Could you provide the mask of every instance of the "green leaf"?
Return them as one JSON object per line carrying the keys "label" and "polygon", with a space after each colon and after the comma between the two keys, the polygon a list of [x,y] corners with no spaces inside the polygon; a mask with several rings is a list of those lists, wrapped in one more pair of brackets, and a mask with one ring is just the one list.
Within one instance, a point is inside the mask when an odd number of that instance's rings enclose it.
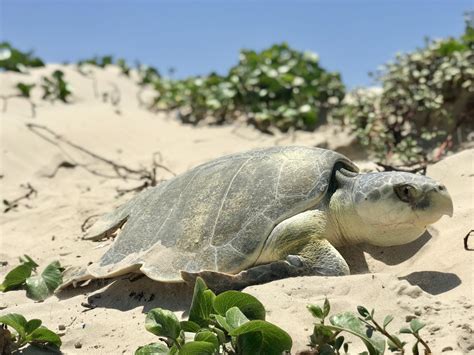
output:
{"label": "green leaf", "polygon": [[213,306],[216,312],[221,315],[225,315],[228,310],[233,307],[238,307],[243,314],[249,319],[254,320],[256,319],[265,320],[265,309],[262,303],[257,299],[253,296],[247,293],[236,291],[230,290],[232,291],[227,291],[220,294],[214,299]]}
{"label": "green leaf", "polygon": [[419,351],[418,346],[419,342],[418,341],[413,345],[412,350],[412,354],[415,355],[419,355]]}
{"label": "green leaf", "polygon": [[197,333],[196,334],[194,340],[197,341],[201,341],[208,342],[213,344],[216,350],[219,348],[219,340],[216,334],[208,330],[204,330]]}
{"label": "green leaf", "polygon": [[60,338],[57,334],[45,327],[39,327],[30,334],[26,336],[29,342],[30,341],[36,343],[47,344],[51,344],[57,346],[58,348],[60,347],[62,343]]}
{"label": "green leaf", "polygon": [[31,274],[34,268],[30,263],[21,264],[10,271],[5,277],[4,281],[0,286],[0,290],[4,292],[15,289],[20,287],[24,284],[26,280]]}
{"label": "green leaf", "polygon": [[315,317],[321,319],[325,318],[324,317],[322,309],[319,306],[315,305],[308,305],[307,307],[311,314]]}
{"label": "green leaf", "polygon": [[25,327],[25,331],[27,334],[31,333],[35,330],[41,326],[42,322],[41,320],[37,319],[33,319],[29,321],[28,321]]}
{"label": "green leaf", "polygon": [[139,347],[135,352],[135,355],[167,355],[171,353],[167,346],[161,343],[154,343]]}
{"label": "green leaf", "polygon": [[317,350],[319,350],[318,355],[335,355],[336,353],[332,346],[328,344],[324,344]]}
{"label": "green leaf", "polygon": [[331,327],[326,325],[320,324],[315,324],[314,328],[313,333],[310,337],[310,339],[313,345],[322,345],[327,343],[331,341],[335,332],[331,329]]}
{"label": "green leaf", "polygon": [[366,318],[370,317],[370,313],[369,312],[365,307],[361,306],[357,306],[358,313],[363,317]]}
{"label": "green leaf", "polygon": [[30,265],[33,268],[31,269],[36,269],[39,265],[29,256],[25,254],[24,256],[19,258],[19,259],[21,263]]}
{"label": "green leaf", "polygon": [[213,302],[216,296],[212,291],[208,289],[205,283],[202,278],[198,277],[196,280],[193,297],[190,309],[189,316],[189,320],[198,324],[202,327],[208,326],[210,318],[210,315],[213,311]]}
{"label": "green leaf", "polygon": [[26,295],[27,297],[36,301],[42,301],[49,297],[52,293],[49,290],[41,275],[33,276],[26,279],[25,287],[26,291]]}
{"label": "green leaf", "polygon": [[186,332],[190,332],[194,333],[198,332],[201,328],[197,323],[190,321],[181,321],[180,324],[182,330]]}
{"label": "green leaf", "polygon": [[44,300],[54,293],[55,289],[62,283],[62,269],[58,261],[54,261],[48,265],[40,275],[33,276],[26,279],[25,286],[27,293],[27,297],[28,297],[37,301],[42,301]]}
{"label": "green leaf", "polygon": [[63,269],[58,261],[54,261],[48,265],[41,274],[49,290],[52,292],[57,289],[62,282],[62,273]]}
{"label": "green leaf", "polygon": [[389,339],[387,339],[387,343],[388,347],[392,352],[401,348],[406,344],[406,342],[402,342],[397,336],[393,335],[391,335],[392,337],[397,343],[396,343]]}
{"label": "green leaf", "polygon": [[[335,330],[346,331],[350,333],[359,337],[364,343],[370,355],[379,355],[384,353],[385,345],[385,339],[378,335],[379,334],[374,334],[372,338],[368,338],[366,335],[367,328],[363,322],[353,314],[349,312],[344,313],[340,314],[330,317],[330,321],[332,325],[331,328]],[[364,310],[360,310],[359,313],[363,313],[365,314]]]}
{"label": "green leaf", "polygon": [[335,343],[335,347],[338,351],[341,348],[344,343],[345,338],[343,337],[345,336],[340,336],[336,338]]}
{"label": "green leaf", "polygon": [[172,311],[166,310],[160,308],[156,308],[149,311],[146,316],[145,325],[146,330],[158,336],[163,336],[175,340],[179,337],[181,330],[180,323],[176,316]]}
{"label": "green leaf", "polygon": [[408,328],[404,327],[405,328],[401,328],[399,331],[400,333],[405,334],[412,334],[412,330]]}
{"label": "green leaf", "polygon": [[389,315],[388,315],[384,318],[383,325],[384,330],[388,325],[394,318],[393,316]]}
{"label": "green leaf", "polygon": [[323,309],[323,316],[324,318],[327,317],[330,311],[330,304],[327,298],[326,297],[324,302]]}
{"label": "green leaf", "polygon": [[219,340],[220,344],[225,344],[227,341],[227,336],[225,332],[221,329],[217,327],[213,327],[212,330],[217,336]]}
{"label": "green leaf", "polygon": [[232,328],[227,322],[226,318],[220,315],[214,315],[214,317],[218,324],[224,329],[228,332],[229,332],[233,329]]}
{"label": "green leaf", "polygon": [[413,332],[414,333],[418,333],[424,326],[425,328],[425,324],[421,322],[418,319],[414,318],[416,319],[412,319],[410,323],[410,327]]}
{"label": "green leaf", "polygon": [[20,96],[27,98],[30,98],[31,94],[31,90],[35,87],[35,84],[27,84],[23,83],[19,82],[21,83],[17,83],[16,87],[20,92]]}
{"label": "green leaf", "polygon": [[263,336],[261,332],[256,331],[254,332],[249,332],[245,334],[238,336],[234,343],[238,354],[259,354],[264,353],[262,347],[263,340]]}
{"label": "green leaf", "polygon": [[27,321],[26,320],[22,315],[14,313],[10,313],[0,317],[0,324],[4,324],[13,328],[18,334],[21,340],[26,338],[26,333],[25,329],[27,325]]}
{"label": "green leaf", "polygon": [[211,355],[216,353],[217,351],[214,344],[206,341],[192,341],[194,342],[189,342],[183,345],[179,351],[179,355]]}
{"label": "green leaf", "polygon": [[232,330],[233,330],[239,327],[243,324],[248,322],[249,320],[240,310],[240,309],[236,307],[231,307],[226,313],[226,322],[230,328]]}
{"label": "green leaf", "polygon": [[239,327],[230,332],[230,336],[236,336],[239,338],[245,334],[260,333],[261,338],[260,349],[260,353],[271,354],[280,354],[285,351],[290,351],[292,346],[292,339],[285,331],[273,324],[262,320],[252,320],[243,324]]}

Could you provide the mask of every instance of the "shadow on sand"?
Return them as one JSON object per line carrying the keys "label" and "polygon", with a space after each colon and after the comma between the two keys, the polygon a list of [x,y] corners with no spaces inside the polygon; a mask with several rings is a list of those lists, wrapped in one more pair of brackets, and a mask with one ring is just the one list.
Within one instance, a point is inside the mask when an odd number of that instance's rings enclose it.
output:
{"label": "shadow on sand", "polygon": [[91,308],[101,307],[114,309],[122,311],[127,311],[139,307],[143,307],[142,312],[147,312],[152,309],[158,307],[175,311],[184,311],[190,308],[193,292],[193,285],[189,285],[185,283],[168,283],[158,282],[143,275],[132,275],[130,276],[123,276],[108,280],[95,280],[85,287],[71,288],[66,289],[57,294],[58,298],[63,299],[73,297],[82,294],[88,294],[87,301]]}
{"label": "shadow on sand", "polygon": [[404,280],[408,281],[411,285],[415,285],[420,287],[424,291],[432,295],[437,295],[451,290],[458,286],[462,283],[460,278],[456,274],[452,273],[448,273],[433,271],[421,271],[419,272],[414,272],[405,276],[399,278],[400,280]]}
{"label": "shadow on sand", "polygon": [[387,265],[397,265],[409,259],[419,252],[423,247],[432,237],[429,231],[424,231],[426,232],[413,242],[399,246],[385,247],[381,247],[365,244],[344,247],[339,249],[342,255],[348,263],[352,274],[358,274],[370,272],[363,252],[370,254],[372,258],[382,262]]}

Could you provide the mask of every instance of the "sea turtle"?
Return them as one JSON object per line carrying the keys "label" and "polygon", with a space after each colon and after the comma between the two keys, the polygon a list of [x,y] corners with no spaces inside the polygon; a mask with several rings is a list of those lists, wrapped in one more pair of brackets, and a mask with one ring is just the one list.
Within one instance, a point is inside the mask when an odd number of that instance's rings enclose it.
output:
{"label": "sea turtle", "polygon": [[261,283],[290,276],[307,275],[349,275],[349,267],[335,247],[364,242],[380,246],[391,246],[412,242],[425,231],[427,225],[436,222],[443,214],[452,215],[453,209],[452,201],[445,187],[429,177],[403,172],[379,172],[360,174],[357,167],[347,157],[330,150],[296,146],[261,149],[225,156],[204,164],[139,194],[121,207],[101,218],[88,232],[86,239],[100,239],[118,232],[113,244],[100,260],[79,271],[73,270],[68,273],[63,286],[83,280],[113,277],[131,272],[142,272],[152,279],[165,282],[191,281],[200,275],[214,289],[242,288],[247,285]]}

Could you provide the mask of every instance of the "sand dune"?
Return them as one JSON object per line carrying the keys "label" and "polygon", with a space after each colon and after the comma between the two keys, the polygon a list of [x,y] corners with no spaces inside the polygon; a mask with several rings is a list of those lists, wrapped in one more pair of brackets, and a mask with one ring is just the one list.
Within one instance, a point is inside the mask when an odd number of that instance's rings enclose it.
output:
{"label": "sand dune", "polygon": [[[339,150],[357,159],[361,157],[360,151],[350,151],[350,136],[328,126],[317,133],[298,133],[294,135],[268,136],[246,126],[200,127],[183,126],[172,115],[154,114],[140,108],[136,96],[138,88],[131,79],[120,75],[116,67],[95,71],[99,96],[95,97],[92,80],[83,76],[70,66],[49,65],[28,75],[0,72],[0,94],[7,95],[17,81],[36,82],[40,76],[61,68],[73,85],[74,102],[70,104],[47,103],[35,97],[38,104],[36,117],[32,119],[28,102],[19,98],[9,99],[7,111],[1,116],[1,199],[12,200],[24,194],[28,183],[38,192],[29,199],[20,201],[18,208],[0,215],[1,237],[0,260],[9,264],[0,268],[0,278],[4,276],[23,254],[29,254],[42,265],[54,260],[70,266],[84,265],[100,256],[111,242],[97,243],[81,240],[81,226],[88,217],[102,214],[125,202],[132,194],[118,195],[117,190],[137,187],[141,181],[117,177],[110,165],[90,154],[95,154],[134,169],[150,167],[154,153],[159,151],[160,163],[175,173],[180,173],[200,163],[225,154],[277,144],[319,145]],[[353,275],[339,278],[309,277],[282,280],[245,289],[260,299],[268,310],[268,319],[288,331],[294,340],[294,351],[304,349],[314,321],[305,306],[310,303],[321,304],[327,295],[335,311],[354,310],[358,304],[375,309],[382,319],[388,313],[397,316],[391,329],[397,329],[414,315],[428,324],[424,333],[435,353],[464,354],[474,351],[473,323],[473,253],[463,249],[463,238],[472,228],[474,217],[474,150],[465,150],[429,167],[428,174],[444,183],[452,195],[455,211],[453,218],[444,217],[415,242],[400,247],[378,248],[364,245],[344,248],[342,252],[349,261]],[[0,294],[0,314],[15,312],[24,314],[28,318],[39,318],[51,329],[57,330],[59,325],[65,325],[62,350],[68,354],[109,354],[132,353],[138,346],[157,340],[144,330],[144,312],[155,307],[169,308],[181,315],[189,305],[191,289],[183,285],[163,285],[144,278],[133,281],[123,276],[113,283],[92,282],[88,287],[67,290],[39,304],[27,299],[23,290]],[[118,107],[102,100],[102,94],[119,91],[121,99]],[[164,169],[158,169],[159,179],[171,178],[172,174]],[[85,312],[82,302],[88,302],[98,307]],[[351,350],[362,348],[355,341]],[[83,344],[81,349],[74,348],[77,343]]]}

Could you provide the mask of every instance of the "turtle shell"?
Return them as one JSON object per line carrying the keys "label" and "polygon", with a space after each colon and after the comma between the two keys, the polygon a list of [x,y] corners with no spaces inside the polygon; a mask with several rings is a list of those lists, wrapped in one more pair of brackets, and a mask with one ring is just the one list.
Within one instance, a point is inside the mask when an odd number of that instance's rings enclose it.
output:
{"label": "turtle shell", "polygon": [[89,238],[98,238],[122,226],[112,246],[102,257],[98,263],[91,264],[86,271],[93,277],[99,278],[110,277],[132,271],[140,271],[153,279],[161,281],[181,281],[180,271],[195,272],[209,270],[227,273],[237,273],[255,264],[267,238],[276,224],[288,218],[318,205],[326,194],[336,164],[342,164],[347,170],[358,171],[354,164],[345,157],[333,151],[315,148],[291,146],[262,149],[226,156],[202,165],[141,193],[113,212],[102,217],[89,231]]}

